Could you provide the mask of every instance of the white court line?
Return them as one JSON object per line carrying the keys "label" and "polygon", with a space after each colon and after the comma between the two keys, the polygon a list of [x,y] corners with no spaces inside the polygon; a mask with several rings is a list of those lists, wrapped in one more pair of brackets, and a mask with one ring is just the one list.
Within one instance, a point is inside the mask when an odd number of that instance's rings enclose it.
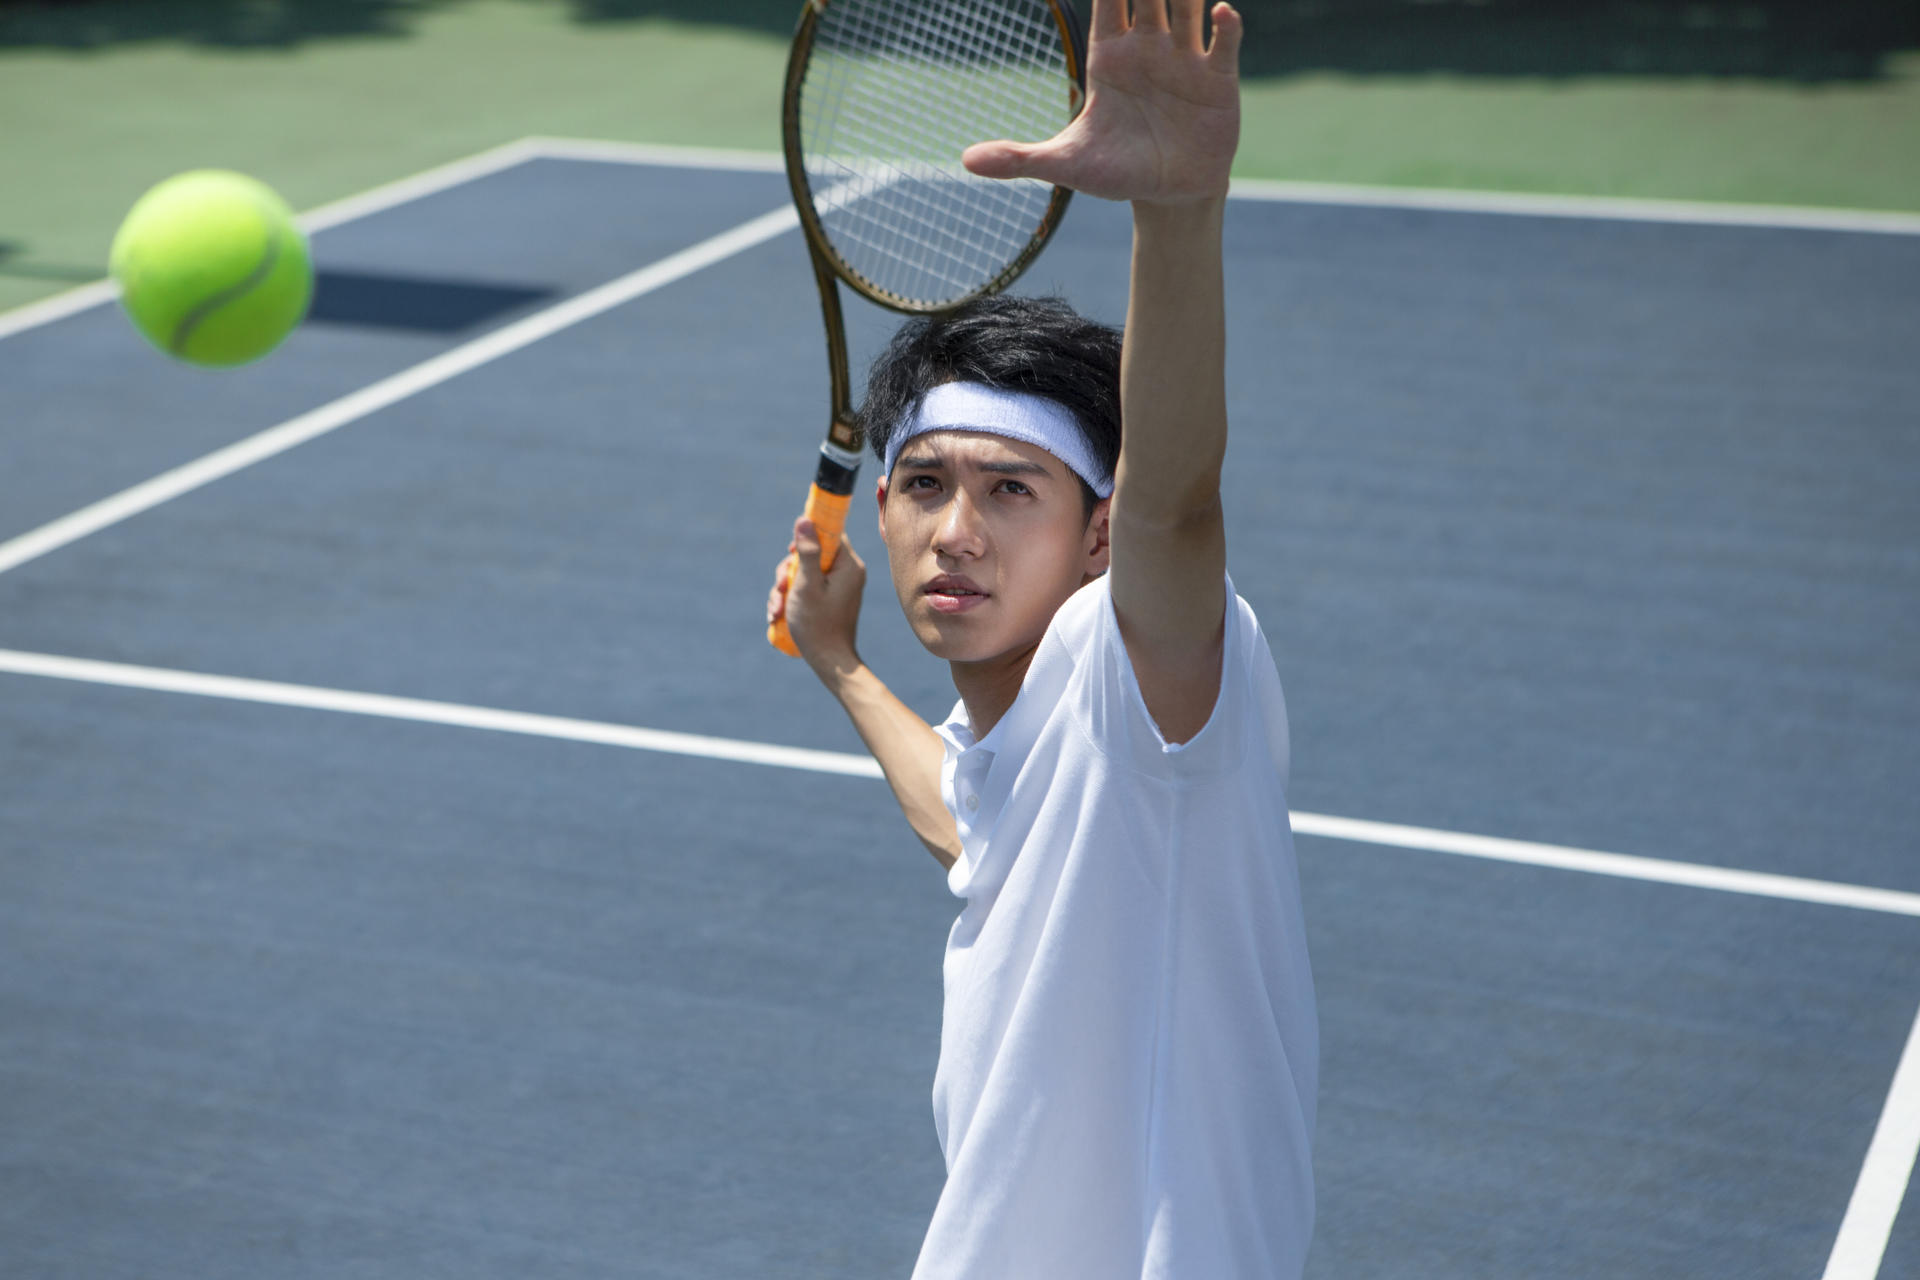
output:
{"label": "white court line", "polygon": [[432,195],[517,166],[543,155],[533,139],[520,139],[315,208],[298,215],[296,220],[305,231],[312,233]]}
{"label": "white court line", "polygon": [[1916,1016],[1822,1280],[1872,1280],[1878,1273],[1891,1232],[1920,1152],[1920,1015]]}
{"label": "white court line", "polygon": [[[456,704],[0,649],[0,673],[6,673],[484,729],[880,779],[882,772],[871,756],[785,747]],[[1296,834],[1491,859],[1580,872],[1915,917],[1920,917],[1920,894],[1338,817],[1294,810],[1291,823]]]}
{"label": "white court line", "polygon": [[[295,217],[298,224],[310,233],[457,186],[544,155],[533,139],[524,139],[473,155],[317,208]],[[25,306],[0,314],[0,338],[54,321],[116,298],[119,290],[114,281],[103,279]]]}
{"label": "white court line", "polygon": [[[789,747],[440,702],[0,649],[0,672],[509,733],[872,779],[884,776],[870,756]],[[1293,811],[1291,819],[1295,833],[1782,899],[1920,917],[1919,894]],[[1920,1019],[1916,1018],[1822,1280],[1874,1280],[1920,1149]]]}
{"label": "white court line", "polygon": [[788,204],[551,308],[521,320],[299,416],[136,485],[0,544],[0,574],[207,484],[304,443],[659,288],[771,238],[799,224],[793,208]]}
{"label": "white court line", "polygon": [[103,279],[30,303],[0,314],[0,339],[33,328],[46,325],[114,299],[118,292],[117,285],[111,279]]}
{"label": "white court line", "polygon": [[[1369,186],[1239,179],[1232,184],[1232,197],[1251,200],[1486,214],[1907,235],[1920,235],[1920,215],[1879,211]],[[1296,833],[1769,897],[1920,916],[1920,895],[1828,882],[1295,812],[1291,823]],[[1918,1015],[1822,1280],[1874,1280],[1920,1149],[1920,1019]],[[529,140],[545,154],[560,158],[766,171],[784,168],[777,153],[702,152],[539,138]]]}
{"label": "white court line", "polygon": [[1543,194],[1234,179],[1230,194],[1250,200],[1620,221],[1691,224],[1907,235],[1920,235],[1920,215],[1888,211],[1612,197],[1589,197]]}
{"label": "white court line", "polygon": [[[536,159],[557,159],[745,172],[785,172],[781,153],[545,137],[526,137],[298,214],[295,221],[309,234],[412,201]],[[117,298],[117,283],[103,279],[0,314],[0,338],[59,320]]]}
{"label": "white court line", "polygon": [[1295,812],[1292,826],[1296,833],[1377,845],[1392,846],[1683,886],[1920,917],[1920,894],[1766,873],[1368,821]]}
{"label": "white court line", "polygon": [[786,169],[783,152],[683,146],[556,137],[534,136],[521,141],[541,158],[742,172],[767,172],[784,173]]}
{"label": "white court line", "polygon": [[[1230,195],[1247,200],[1624,221],[1804,229],[1891,234],[1920,235],[1920,215],[1901,212],[1816,207],[1526,193],[1235,178]],[[663,166],[781,172],[785,168],[781,153],[602,142],[554,137],[533,137],[525,141],[545,157]]]}
{"label": "white court line", "polygon": [[[565,304],[1,545],[0,572],[332,429],[743,249],[795,224],[791,209],[780,210]],[[0,651],[0,669],[30,674],[528,734],[866,777],[881,776],[871,758],[422,701]],[[1232,194],[1239,199],[1479,213],[1920,235],[1920,216],[1891,212],[1249,180],[1235,180]],[[1292,823],[1297,833],[1919,917],[1920,895],[1820,881],[1296,812]],[[1916,1019],[1823,1280],[1870,1280],[1875,1276],[1920,1148],[1920,1017]],[[782,171],[780,154],[530,137],[311,211],[299,217],[302,227],[314,232],[538,157],[756,172]],[[104,280],[0,315],[0,339],[113,299],[113,283]],[[735,236],[745,242],[695,260]]]}
{"label": "white court line", "polygon": [[[1235,178],[1230,195],[1251,200],[1613,220],[1748,226],[1912,235],[1920,234],[1920,215],[1873,210],[1577,196]],[[311,233],[536,158],[751,172],[784,172],[784,159],[778,152],[532,136],[300,214],[299,223]],[[54,321],[112,299],[117,291],[112,281],[103,280],[0,314],[0,338]]]}
{"label": "white court line", "polygon": [[123,687],[477,729],[779,767],[874,778],[883,776],[872,757],[773,745],[426,700],[72,658],[0,649],[0,672]]}

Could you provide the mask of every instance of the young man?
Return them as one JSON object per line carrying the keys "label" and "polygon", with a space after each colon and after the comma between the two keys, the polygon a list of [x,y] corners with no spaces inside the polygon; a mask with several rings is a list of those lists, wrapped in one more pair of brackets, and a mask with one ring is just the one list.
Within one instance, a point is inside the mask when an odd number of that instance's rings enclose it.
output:
{"label": "young man", "polygon": [[1289,747],[1280,684],[1257,620],[1228,580],[1219,486],[1226,442],[1222,228],[1228,169],[1237,140],[1239,15],[1220,3],[1205,46],[1201,0],[1095,1],[1086,111],[1047,144],[982,143],[965,153],[966,166],[985,177],[1031,176],[1133,205],[1134,247],[1125,341],[1053,304],[1000,299],[908,326],[876,367],[863,413],[885,467],[876,494],[893,584],[915,635],[950,666],[960,703],[937,730],[907,708],[859,661],[854,642],[865,566],[849,547],[825,574],[812,526],[796,523],[799,572],[769,595],[809,665],[850,714],[914,828],[965,903],[947,942],[942,1040],[932,1100],[948,1172],[914,1280],[1271,1280],[1300,1274],[1311,1230],[1317,1029],[1285,797]]}

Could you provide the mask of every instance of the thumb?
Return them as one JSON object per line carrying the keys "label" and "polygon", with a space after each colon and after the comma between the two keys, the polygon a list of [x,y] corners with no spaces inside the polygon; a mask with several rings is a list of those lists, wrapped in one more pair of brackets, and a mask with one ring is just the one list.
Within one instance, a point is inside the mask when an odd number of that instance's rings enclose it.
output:
{"label": "thumb", "polygon": [[817,529],[812,520],[802,516],[795,522],[793,548],[798,557],[798,573],[810,577],[820,574],[821,544]]}
{"label": "thumb", "polygon": [[1042,148],[1038,145],[998,140],[973,144],[964,151],[961,158],[964,168],[977,176],[998,179],[1008,179],[1038,175],[1033,172],[1033,161]]}

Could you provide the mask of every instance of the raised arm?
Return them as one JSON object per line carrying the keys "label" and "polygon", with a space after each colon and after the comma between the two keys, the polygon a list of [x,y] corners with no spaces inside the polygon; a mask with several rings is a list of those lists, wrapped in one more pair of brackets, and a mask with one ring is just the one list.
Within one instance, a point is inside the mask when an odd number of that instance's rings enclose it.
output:
{"label": "raised arm", "polygon": [[1225,337],[1221,235],[1228,176],[1239,133],[1238,53],[1241,34],[1240,15],[1225,2],[1212,7],[1212,44],[1204,41],[1205,0],[1135,0],[1130,21],[1124,0],[1094,0],[1087,108],[1065,132],[1043,144],[983,143],[963,157],[970,170],[989,177],[1032,176],[1099,197],[1132,201],[1134,220],[1132,271],[1121,375],[1122,447],[1110,514],[1111,595],[1148,709],[1168,741],[1185,741],[1203,728],[1218,693],[1225,610],[1225,541],[1219,489],[1227,436],[1224,371]]}

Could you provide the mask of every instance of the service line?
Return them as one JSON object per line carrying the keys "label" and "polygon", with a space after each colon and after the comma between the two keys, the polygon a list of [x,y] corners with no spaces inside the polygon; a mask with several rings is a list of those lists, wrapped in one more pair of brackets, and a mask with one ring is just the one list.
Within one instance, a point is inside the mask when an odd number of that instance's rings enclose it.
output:
{"label": "service line", "polygon": [[[5,673],[488,730],[875,779],[883,777],[877,762],[867,755],[789,747],[443,702],[0,649],[0,673]],[[1920,894],[1894,890],[1296,811],[1291,814],[1293,831],[1301,835],[1495,860],[1580,872],[1920,918]]]}

